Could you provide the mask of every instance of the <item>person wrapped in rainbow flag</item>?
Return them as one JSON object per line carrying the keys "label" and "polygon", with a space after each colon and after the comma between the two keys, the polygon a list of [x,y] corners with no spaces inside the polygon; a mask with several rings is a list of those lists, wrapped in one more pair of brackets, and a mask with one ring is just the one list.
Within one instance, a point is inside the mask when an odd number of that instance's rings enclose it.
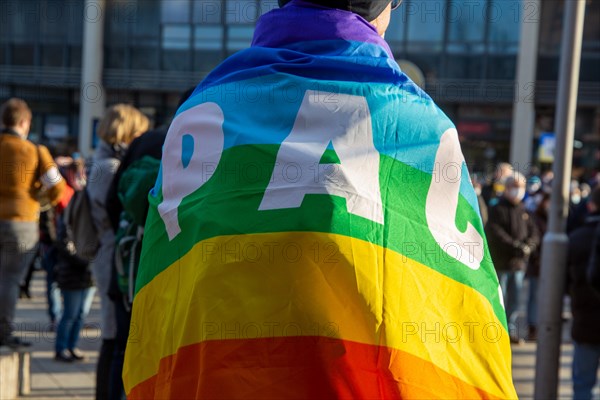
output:
{"label": "person wrapped in rainbow flag", "polygon": [[205,78],[179,110],[167,134],[159,176],[151,194],[123,376],[128,399],[225,398],[230,399],[437,398],[516,398],[511,376],[510,344],[501,293],[486,242],[477,203],[454,126],[434,102],[399,69],[383,36],[390,20],[391,0],[286,0],[258,20],[251,48],[232,55]]}

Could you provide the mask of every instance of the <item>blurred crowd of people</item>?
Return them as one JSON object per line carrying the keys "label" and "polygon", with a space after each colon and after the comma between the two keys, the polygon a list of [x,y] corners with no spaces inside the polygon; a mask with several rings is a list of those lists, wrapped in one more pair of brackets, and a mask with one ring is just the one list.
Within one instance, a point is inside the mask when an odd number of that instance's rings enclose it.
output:
{"label": "blurred crowd of people", "polygon": [[[96,399],[112,399],[125,398],[121,376],[125,349],[129,332],[131,301],[118,286],[115,249],[123,209],[119,184],[120,176],[131,164],[145,156],[160,160],[168,126],[151,129],[149,119],[135,107],[125,104],[118,104],[108,108],[98,126],[99,143],[92,157],[86,162],[79,153],[55,154],[46,147],[27,140],[32,118],[31,110],[23,100],[12,98],[2,105],[2,126],[0,149],[3,165],[14,166],[4,170],[0,187],[0,345],[16,349],[28,347],[32,344],[14,335],[14,318],[17,298],[31,298],[29,287],[33,271],[37,268],[45,270],[49,321],[47,330],[56,332],[54,359],[58,362],[70,363],[85,360],[85,355],[78,347],[80,334],[96,293],[100,300],[101,321],[100,326],[102,340],[96,374]],[[89,217],[99,241],[92,257],[85,257],[75,248],[74,231],[66,217],[78,194],[84,192],[89,205]],[[141,200],[138,208],[148,210],[147,200]],[[190,88],[182,96],[180,104],[193,92]],[[69,212],[77,217],[82,209]],[[147,187],[142,195],[144,199],[148,192]]]}
{"label": "blurred crowd of people", "polygon": [[[545,272],[542,262],[543,238],[548,228],[553,179],[552,171],[546,171],[539,174],[535,172],[527,176],[517,171],[508,163],[501,163],[496,167],[494,176],[488,181],[474,175],[472,180],[478,196],[490,252],[501,286],[508,325],[512,343],[521,344],[525,340],[536,341],[538,332],[538,308],[543,306],[543,299],[538,298],[539,276]],[[571,180],[568,204],[568,216],[566,222],[566,229],[569,239],[565,292],[570,298],[572,321],[571,335],[574,343],[573,376],[574,398],[579,399],[589,399],[596,381],[596,376],[600,361],[600,292],[594,288],[588,276],[593,267],[598,268],[598,258],[593,257],[593,250],[600,242],[600,172],[585,181]],[[518,310],[525,279],[529,282],[526,304],[527,335],[522,339],[517,321],[519,314]]]}

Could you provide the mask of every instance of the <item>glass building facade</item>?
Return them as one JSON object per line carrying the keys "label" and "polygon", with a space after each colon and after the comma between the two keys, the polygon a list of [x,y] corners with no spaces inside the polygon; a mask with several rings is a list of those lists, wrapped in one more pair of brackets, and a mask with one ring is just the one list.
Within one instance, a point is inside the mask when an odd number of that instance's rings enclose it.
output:
{"label": "glass building facade", "polygon": [[[545,0],[540,3],[523,0],[405,0],[400,8],[394,11],[386,37],[396,59],[413,62],[425,77],[425,89],[458,126],[468,161],[478,163],[490,159],[507,160],[515,91],[525,91],[536,105],[537,132],[552,130],[556,96],[564,0]],[[250,45],[256,21],[261,14],[277,7],[277,0],[107,0],[104,15],[103,81],[107,104],[126,102],[141,108],[159,124],[165,122],[174,112],[180,93],[198,82],[224,58]],[[0,5],[0,101],[15,95],[26,99],[35,111],[33,131],[43,141],[74,141],[77,136],[81,71],[83,20],[98,18],[98,8],[86,6],[84,0],[1,0]],[[582,60],[579,105],[577,117],[577,138],[585,142],[600,141],[600,2],[591,1],[587,4]],[[537,82],[515,82],[521,21],[539,23]],[[490,154],[490,142],[494,143],[494,154]]]}

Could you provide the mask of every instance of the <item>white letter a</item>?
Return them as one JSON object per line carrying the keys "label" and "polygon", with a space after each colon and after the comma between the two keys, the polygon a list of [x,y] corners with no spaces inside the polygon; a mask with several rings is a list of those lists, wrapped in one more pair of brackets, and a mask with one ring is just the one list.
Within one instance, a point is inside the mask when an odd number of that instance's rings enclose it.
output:
{"label": "white letter a", "polygon": [[[348,212],[371,220],[380,224],[384,222],[379,182],[379,167],[380,157],[373,143],[371,118],[366,98],[359,96],[310,90],[306,92],[292,130],[279,149],[271,180],[264,194],[259,210],[265,210],[300,207],[306,194],[325,194],[341,196],[346,199]],[[319,161],[331,142],[340,160],[340,164],[320,164]]]}

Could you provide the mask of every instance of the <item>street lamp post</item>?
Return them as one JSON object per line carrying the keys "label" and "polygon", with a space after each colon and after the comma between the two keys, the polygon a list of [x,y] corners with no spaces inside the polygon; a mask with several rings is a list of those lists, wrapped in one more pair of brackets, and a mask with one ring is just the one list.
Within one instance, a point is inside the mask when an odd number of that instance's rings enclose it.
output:
{"label": "street lamp post", "polygon": [[80,105],[78,146],[80,151],[85,157],[89,156],[92,150],[92,139],[94,122],[103,116],[105,105],[104,89],[102,83],[103,57],[103,44],[105,4],[105,0],[86,0],[84,4],[84,25],[82,55],[82,70],[80,92]]}
{"label": "street lamp post", "polygon": [[543,241],[540,280],[539,303],[538,344],[536,358],[535,399],[557,399],[559,361],[562,326],[561,314],[565,280],[568,245],[568,238],[565,232],[568,207],[574,132],[574,126],[577,100],[583,26],[585,7],[585,0],[570,0],[564,2],[566,11],[563,26],[557,112],[555,128],[556,138],[555,158],[553,168],[554,177],[553,181],[548,230]]}

